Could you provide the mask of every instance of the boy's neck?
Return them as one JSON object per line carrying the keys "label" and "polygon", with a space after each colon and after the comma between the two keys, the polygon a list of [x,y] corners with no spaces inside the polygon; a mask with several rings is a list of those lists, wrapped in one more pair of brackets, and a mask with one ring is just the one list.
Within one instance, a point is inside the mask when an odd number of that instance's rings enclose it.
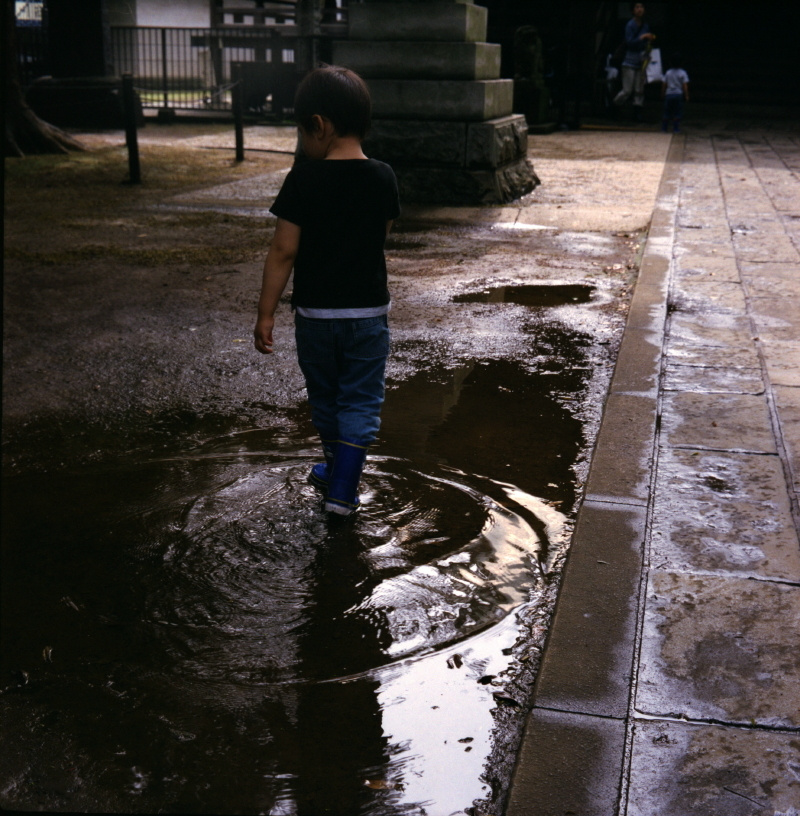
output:
{"label": "boy's neck", "polygon": [[337,135],[332,139],[330,143],[324,159],[329,160],[339,160],[366,159],[361,146],[361,141],[355,136],[347,136],[341,137]]}

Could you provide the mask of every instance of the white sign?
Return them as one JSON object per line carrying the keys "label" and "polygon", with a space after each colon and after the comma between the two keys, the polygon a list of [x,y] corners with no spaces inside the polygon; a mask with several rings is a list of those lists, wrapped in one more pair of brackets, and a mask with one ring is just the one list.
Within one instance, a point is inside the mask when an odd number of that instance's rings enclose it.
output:
{"label": "white sign", "polygon": [[28,0],[25,2],[15,1],[15,16],[18,23],[30,25],[35,24],[41,24],[42,20],[43,0]]}

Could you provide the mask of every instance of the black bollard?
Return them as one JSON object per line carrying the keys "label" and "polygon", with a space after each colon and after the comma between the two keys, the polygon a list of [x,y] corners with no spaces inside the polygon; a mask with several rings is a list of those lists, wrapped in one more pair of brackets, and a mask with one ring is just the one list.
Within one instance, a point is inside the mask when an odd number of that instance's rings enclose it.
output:
{"label": "black bollard", "polygon": [[235,158],[237,162],[244,161],[243,112],[243,84],[241,78],[241,71],[238,65],[233,65],[233,78],[235,82],[232,89],[232,105],[235,128]]}
{"label": "black bollard", "polygon": [[131,73],[124,73],[122,79],[123,103],[126,134],[126,143],[128,151],[129,165],[129,184],[141,184],[141,179],[137,133],[137,109],[133,83],[133,77]]}

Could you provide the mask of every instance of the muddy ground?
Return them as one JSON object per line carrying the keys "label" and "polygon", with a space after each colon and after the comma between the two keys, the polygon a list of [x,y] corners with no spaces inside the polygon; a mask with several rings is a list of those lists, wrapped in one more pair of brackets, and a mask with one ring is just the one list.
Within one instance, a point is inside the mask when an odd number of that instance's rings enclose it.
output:
{"label": "muddy ground", "polygon": [[[141,132],[142,186],[125,185],[126,159],[121,133],[83,134],[88,153],[6,161],[3,435],[5,497],[3,623],[4,733],[19,738],[0,767],[4,806],[28,809],[285,813],[462,813],[479,799],[476,813],[498,813],[502,805],[526,704],[613,364],[668,142],[661,134],[584,132],[531,137],[530,154],[543,184],[521,202],[497,208],[406,208],[387,243],[393,338],[384,426],[365,480],[365,508],[354,534],[329,531],[303,475],[316,454],[286,303],[278,314],[275,355],[266,359],[253,350],[251,336],[262,262],[275,224],[266,213],[292,161],[294,134],[283,128],[249,129],[247,161],[235,164],[226,126],[150,125]],[[487,714],[473,734],[422,748],[425,717],[387,703],[383,690],[440,657],[448,669],[468,668],[481,695],[463,703]],[[262,596],[229,565],[256,558],[241,541],[272,541],[269,559],[299,564],[322,540],[345,550],[304,566],[262,610],[281,637],[233,659]],[[359,683],[329,683],[347,675],[367,684],[357,695],[326,702],[333,719],[300,716],[275,688],[291,681],[354,689]],[[463,591],[439,586],[462,557],[480,586],[467,604]],[[361,567],[350,594],[336,590],[347,551]],[[351,766],[336,765],[339,730],[354,748]],[[190,604],[180,589],[188,571],[204,577]],[[530,563],[523,571],[503,548],[512,539]],[[309,568],[321,590],[296,598]],[[419,722],[402,740],[395,710]],[[296,634],[300,659],[281,656]],[[476,638],[500,638],[483,657]],[[237,546],[218,546],[235,524]],[[325,709],[316,690],[304,710]],[[423,599],[410,606],[411,575]],[[448,695],[467,693],[448,676]],[[289,771],[281,764],[286,755],[299,757]],[[300,635],[289,621],[306,615]],[[95,711],[94,731],[80,715]],[[170,572],[177,551],[185,568]],[[262,746],[258,762],[245,747]],[[358,719],[372,724],[349,734]],[[445,753],[460,742],[458,760]]]}
{"label": "muddy ground", "polygon": [[[247,152],[247,161],[236,165],[229,151],[208,147],[232,142],[227,126],[149,126],[141,135],[144,185],[128,186],[123,134],[82,134],[90,152],[62,157],[34,157],[6,162],[5,216],[4,409],[6,440],[14,440],[23,424],[29,436],[35,417],[47,426],[45,415],[80,416],[79,423],[107,427],[118,436],[120,414],[144,428],[155,427],[154,417],[182,406],[201,415],[256,417],[297,403],[299,382],[292,358],[288,311],[279,327],[279,349],[275,362],[292,380],[271,388],[267,400],[259,376],[266,362],[250,351],[250,325],[262,260],[269,245],[272,223],[265,213],[291,163],[292,131],[266,127],[267,135],[250,134],[246,145],[283,152]],[[531,137],[531,155],[544,183],[519,206],[462,212],[408,207],[388,245],[395,303],[394,330],[402,334],[407,320],[432,332],[430,342],[446,344],[454,326],[432,313],[429,299],[414,307],[417,293],[430,291],[425,281],[433,276],[439,289],[494,280],[506,273],[544,279],[598,275],[601,282],[618,282],[622,309],[631,278],[629,268],[651,211],[667,141],[658,134],[640,134],[632,149],[629,134],[597,133]],[[464,231],[469,225],[516,219],[558,228],[554,232]],[[582,226],[581,231],[609,238],[600,250],[581,246],[581,238],[564,231]],[[29,455],[38,460],[44,452],[25,442],[6,464],[16,467]],[[479,309],[448,309],[449,320],[466,321]],[[394,356],[393,376],[398,376],[402,358]]]}

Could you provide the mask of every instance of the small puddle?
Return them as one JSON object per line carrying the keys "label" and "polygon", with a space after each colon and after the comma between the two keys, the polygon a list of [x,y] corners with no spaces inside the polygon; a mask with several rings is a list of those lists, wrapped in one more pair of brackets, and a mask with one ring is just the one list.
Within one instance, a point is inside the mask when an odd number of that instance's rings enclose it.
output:
{"label": "small puddle", "polygon": [[503,286],[485,289],[479,292],[463,294],[453,297],[454,302],[461,303],[510,303],[530,307],[552,307],[583,304],[591,301],[595,291],[595,287],[589,285],[573,284],[546,284],[541,285]]}

